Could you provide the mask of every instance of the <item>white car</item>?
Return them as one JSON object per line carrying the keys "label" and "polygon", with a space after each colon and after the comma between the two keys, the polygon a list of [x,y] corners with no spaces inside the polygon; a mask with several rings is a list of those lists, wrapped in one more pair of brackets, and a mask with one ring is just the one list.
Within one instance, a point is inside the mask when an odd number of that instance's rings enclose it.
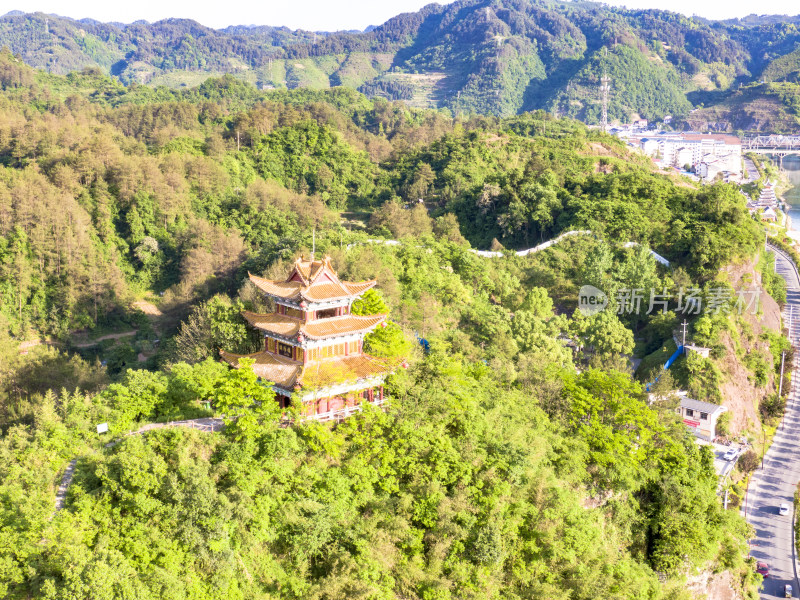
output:
{"label": "white car", "polygon": [[734,460],[738,455],[738,449],[736,448],[729,448],[724,455],[724,460],[729,461]]}
{"label": "white car", "polygon": [[790,511],[790,506],[786,503],[782,503],[779,508],[779,514],[782,516],[788,515]]}

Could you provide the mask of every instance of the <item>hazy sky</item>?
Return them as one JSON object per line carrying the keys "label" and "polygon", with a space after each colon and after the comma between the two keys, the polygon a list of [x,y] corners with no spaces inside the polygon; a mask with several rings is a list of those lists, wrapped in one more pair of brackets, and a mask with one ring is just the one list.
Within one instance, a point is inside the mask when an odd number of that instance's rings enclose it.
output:
{"label": "hazy sky", "polygon": [[[0,0],[0,15],[12,10],[38,11],[76,18],[90,17],[102,21],[131,22],[140,19],[154,21],[169,17],[191,18],[207,26],[218,28],[236,24],[285,25],[293,29],[323,30],[362,29],[369,25],[378,25],[399,13],[417,10],[429,2],[424,0],[295,0],[278,2],[271,0],[225,0],[214,2],[189,0]],[[738,0],[611,0],[611,4],[627,6],[631,8],[658,8],[713,18],[739,17],[756,12],[763,14],[800,14],[800,4],[795,0],[762,0],[758,2]]]}

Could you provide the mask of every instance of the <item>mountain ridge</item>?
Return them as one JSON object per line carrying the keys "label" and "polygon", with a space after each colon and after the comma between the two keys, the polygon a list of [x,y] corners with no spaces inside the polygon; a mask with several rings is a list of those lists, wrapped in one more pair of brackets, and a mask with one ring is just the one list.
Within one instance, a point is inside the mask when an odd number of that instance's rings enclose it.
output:
{"label": "mountain ridge", "polygon": [[[190,19],[172,18],[150,23],[115,24],[14,11],[0,18],[0,42],[30,65],[60,74],[96,66],[124,82],[192,88],[208,77],[229,73],[262,89],[350,87],[369,95],[458,112],[506,116],[540,108],[596,125],[600,115],[599,80],[603,72],[613,77],[609,113],[612,122],[641,117],[657,121],[668,115],[681,118],[731,98],[740,87],[758,85],[763,77],[795,86],[800,82],[798,54],[800,50],[800,17],[751,16],[736,20],[712,21],[659,10],[631,10],[590,2],[546,2],[523,0],[460,0],[447,5],[429,4],[418,11],[398,14],[380,25],[363,31],[315,32],[263,25],[238,25],[215,30]],[[771,103],[780,114],[766,120],[790,129],[800,124],[800,115],[792,103]],[[732,131],[743,121],[734,119],[725,126]]]}

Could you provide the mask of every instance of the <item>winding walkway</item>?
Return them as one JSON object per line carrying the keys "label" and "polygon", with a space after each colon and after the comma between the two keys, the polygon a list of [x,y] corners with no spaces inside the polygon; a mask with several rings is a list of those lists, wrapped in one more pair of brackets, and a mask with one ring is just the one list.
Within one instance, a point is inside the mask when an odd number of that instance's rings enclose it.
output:
{"label": "winding walkway", "polygon": [[[534,247],[524,250],[509,252],[510,255],[523,256],[536,253],[550,247],[565,238],[577,235],[594,235],[591,230],[571,230],[561,234],[555,238],[542,243]],[[494,258],[504,257],[504,253],[499,251],[479,250],[470,248],[469,251],[481,257]],[[400,241],[394,240],[368,239],[365,243],[393,246],[401,245]],[[656,261],[665,266],[671,266],[669,260],[649,248],[650,253]],[[628,248],[638,246],[638,242],[624,242],[623,247]],[[347,246],[348,250],[359,244],[354,243]]]}
{"label": "winding walkway", "polygon": [[[125,434],[125,437],[133,435],[139,435],[146,432],[158,429],[177,427],[186,427],[196,429],[207,432],[220,432],[224,427],[224,423],[222,418],[207,417],[203,418],[189,420],[171,421],[164,423],[154,423],[148,424],[135,431]],[[116,442],[112,442],[112,445],[119,443],[120,439]]]}
{"label": "winding walkway", "polygon": [[[150,431],[161,429],[177,427],[185,427],[199,430],[207,433],[218,432],[224,430],[224,419],[217,417],[206,417],[197,419],[152,423],[143,426],[137,430],[125,433],[120,437],[105,444],[105,448],[111,448],[119,444],[124,438],[143,434]],[[76,457],[71,460],[64,472],[56,495],[55,506],[51,519],[65,506],[67,492],[72,482],[77,462],[80,457]],[[323,422],[338,422],[342,419],[362,410],[361,404],[307,417],[301,417],[299,421],[312,420]],[[282,420],[280,426],[285,427],[290,425],[292,421],[288,420]],[[381,406],[385,401],[376,401],[372,405]]]}
{"label": "winding walkway", "polygon": [[62,477],[61,482],[57,491],[55,505],[55,510],[52,516],[64,507],[67,491],[72,481],[78,458],[73,458],[69,463]]}
{"label": "winding walkway", "polygon": [[[172,421],[165,423],[153,423],[146,425],[135,431],[129,432],[123,435],[123,438],[135,435],[140,435],[152,430],[176,427],[186,427],[200,430],[206,432],[220,432],[224,427],[224,421],[220,418],[202,418],[190,420]],[[73,479],[75,470],[79,457],[75,457],[69,462],[62,476],[61,481],[56,494],[55,503],[55,508],[50,518],[55,516],[65,506],[66,496]],[[110,448],[120,443],[122,439],[118,439],[105,444],[105,448]]]}
{"label": "winding walkway", "polygon": [[[755,530],[755,536],[751,543],[751,555],[759,561],[767,562],[770,568],[770,575],[764,582],[760,595],[762,599],[782,598],[784,586],[790,583],[797,598],[799,586],[794,543],[794,514],[781,516],[778,511],[780,504],[785,503],[791,506],[795,489],[800,477],[800,458],[797,453],[800,437],[800,358],[796,353],[792,366],[791,387],[783,420],[763,461],[763,467],[754,472],[742,508],[745,517]],[[789,337],[795,348],[800,344],[800,275],[791,259],[781,251],[772,248],[776,256],[776,270],[787,281],[787,302],[784,308],[784,319],[787,323],[791,306],[794,316]]]}

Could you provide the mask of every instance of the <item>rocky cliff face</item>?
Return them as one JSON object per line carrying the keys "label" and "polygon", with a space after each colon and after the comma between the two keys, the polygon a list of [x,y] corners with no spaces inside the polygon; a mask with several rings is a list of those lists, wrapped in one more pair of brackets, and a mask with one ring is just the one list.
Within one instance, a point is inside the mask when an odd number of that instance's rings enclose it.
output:
{"label": "rocky cliff face", "polygon": [[735,319],[734,330],[723,334],[721,341],[725,349],[723,356],[714,360],[724,376],[720,386],[724,406],[728,407],[730,414],[730,433],[735,435],[741,432],[760,428],[760,419],[758,413],[759,402],[767,395],[777,390],[778,381],[770,369],[766,386],[759,386],[754,381],[753,373],[746,365],[742,356],[751,353],[761,353],[771,366],[772,360],[768,342],[760,338],[765,331],[778,332],[781,326],[781,310],[778,304],[762,287],[761,276],[752,261],[739,265],[732,266],[727,269],[727,276],[735,289],[752,289],[755,284],[761,289],[760,299],[761,307],[756,314],[746,311],[742,314],[741,319]]}

